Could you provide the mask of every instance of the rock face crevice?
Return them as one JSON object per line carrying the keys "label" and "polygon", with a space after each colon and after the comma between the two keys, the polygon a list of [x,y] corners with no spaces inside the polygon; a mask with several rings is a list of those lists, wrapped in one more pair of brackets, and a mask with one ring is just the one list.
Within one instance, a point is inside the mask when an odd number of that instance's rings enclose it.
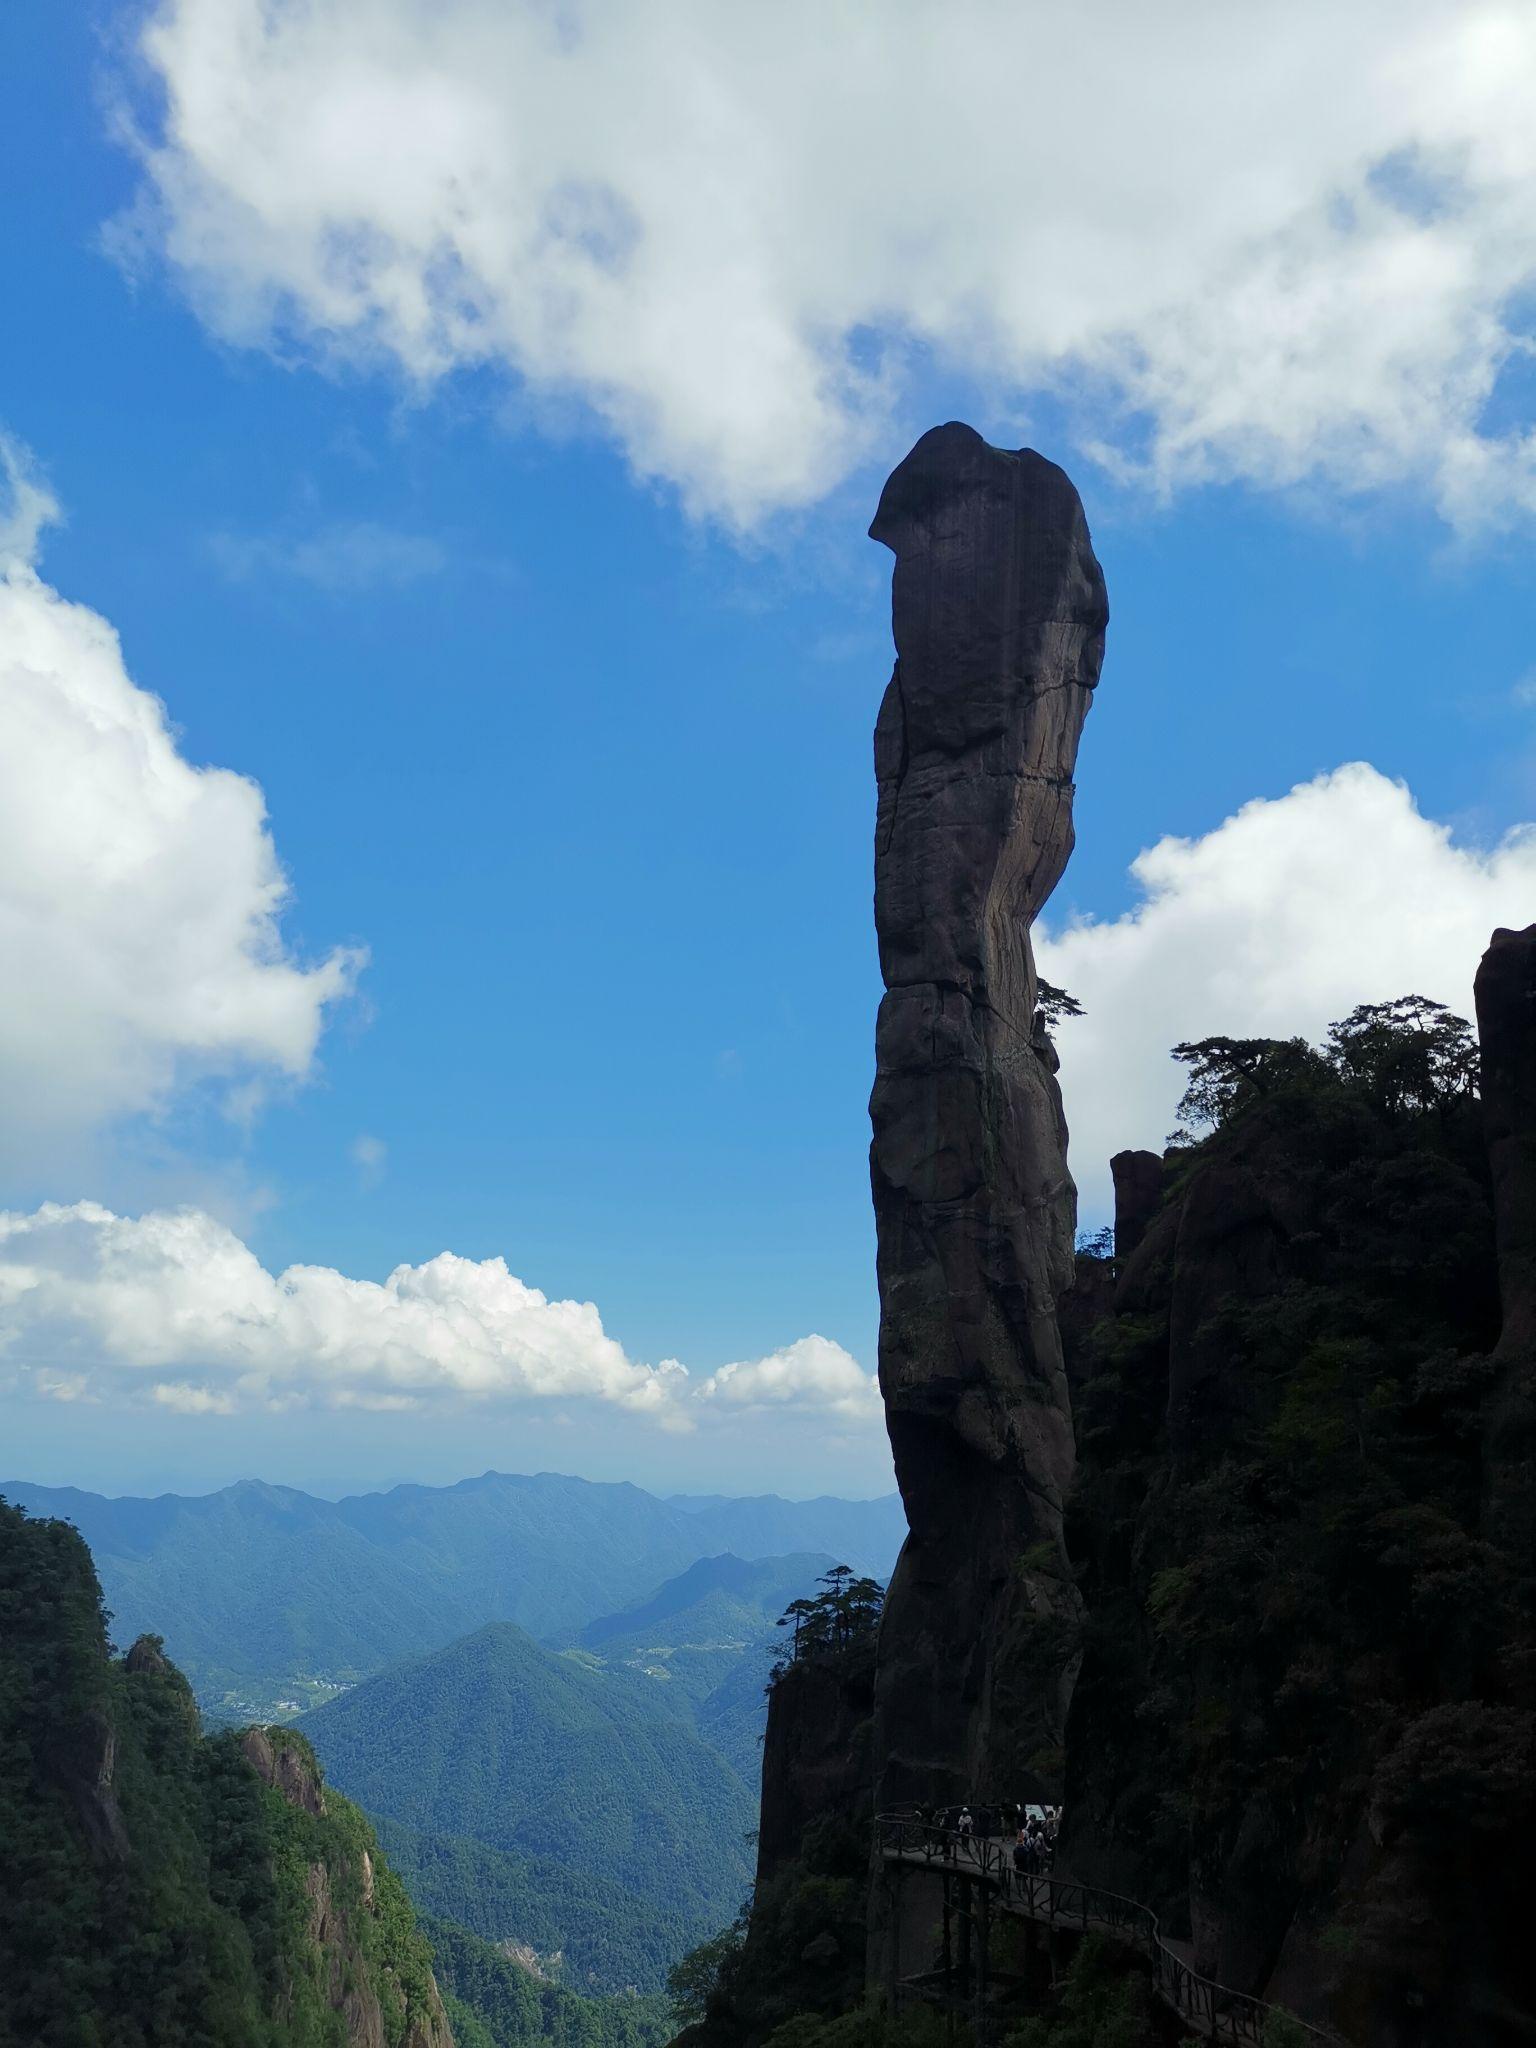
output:
{"label": "rock face crevice", "polygon": [[1028,931],[1072,851],[1072,769],[1102,655],[1108,603],[1079,498],[1064,472],[1032,451],[999,451],[954,422],[925,434],[887,482],[870,534],[892,549],[896,667],[877,722],[876,922],[885,992],[879,1011],[871,1161],[881,1303],[880,1376],[898,1478],[912,1531],[890,1588],[877,1683],[875,1749],[880,1800],[1053,1791],[1069,1695],[1078,1607],[1062,1545],[1062,1510],[1073,1467],[1072,1426],[1055,1302],[1072,1283],[1075,1194],[1065,1161],[1066,1130],[1049,1047],[1035,1036],[1036,978]]}

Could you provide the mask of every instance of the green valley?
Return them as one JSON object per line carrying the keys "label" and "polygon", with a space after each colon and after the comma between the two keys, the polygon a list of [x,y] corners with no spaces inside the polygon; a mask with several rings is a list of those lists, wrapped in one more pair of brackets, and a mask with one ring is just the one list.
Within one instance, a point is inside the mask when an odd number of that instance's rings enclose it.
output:
{"label": "green valley", "polygon": [[[371,1813],[414,1830],[417,1842],[409,1861],[418,1899],[429,1911],[462,1912],[466,1880],[462,1855],[441,1848],[444,1836],[511,1859],[530,1859],[624,1894],[654,1922],[658,1899],[677,1920],[684,1946],[732,1916],[751,1875],[745,1839],[755,1822],[755,1802],[740,1778],[642,1675],[627,1670],[595,1668],[589,1653],[548,1651],[511,1623],[495,1623],[458,1642],[371,1679],[301,1722],[332,1779]],[[479,1923],[478,1932],[546,1951],[555,1937],[563,1950],[581,1930],[577,1895],[566,1924]]]}

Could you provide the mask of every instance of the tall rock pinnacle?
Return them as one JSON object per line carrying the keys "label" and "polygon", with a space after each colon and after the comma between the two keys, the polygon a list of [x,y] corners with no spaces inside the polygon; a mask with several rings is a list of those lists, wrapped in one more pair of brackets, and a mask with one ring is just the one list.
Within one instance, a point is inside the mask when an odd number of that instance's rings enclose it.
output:
{"label": "tall rock pinnacle", "polygon": [[1072,1280],[1075,1207],[1054,1057],[1035,1021],[1036,978],[1028,931],[1071,854],[1074,757],[1102,658],[1108,603],[1080,501],[1067,475],[1033,451],[1004,452],[956,422],[926,433],[887,481],[870,535],[892,548],[895,669],[877,723],[876,921],[885,990],[877,1025],[871,1161],[881,1303],[880,1377],[898,1478],[912,1530],[890,1588],[877,1685],[875,1743],[880,1798],[1026,1797],[1052,1789],[1071,1685],[1078,1604],[1062,1544],[1062,1512],[1075,1454],[1055,1301]]}

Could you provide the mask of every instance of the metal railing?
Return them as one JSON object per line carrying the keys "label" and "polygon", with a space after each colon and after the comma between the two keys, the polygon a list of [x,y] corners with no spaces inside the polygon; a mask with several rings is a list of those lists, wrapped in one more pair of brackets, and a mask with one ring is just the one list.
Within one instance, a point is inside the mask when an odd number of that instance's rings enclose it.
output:
{"label": "metal railing", "polygon": [[1168,2005],[1212,2040],[1262,2048],[1268,2028],[1296,2030],[1305,2041],[1327,2048],[1347,2048],[1340,2038],[1281,2008],[1221,1985],[1193,1970],[1162,1935],[1157,1915],[1146,1905],[1082,1882],[1015,1870],[1010,1840],[962,1835],[920,1818],[915,1811],[897,1810],[876,1817],[876,1835],[881,1857],[978,1877],[993,1886],[1003,1907],[1041,1923],[1075,1932],[1102,1933],[1136,1948],[1151,1962],[1154,1989]]}

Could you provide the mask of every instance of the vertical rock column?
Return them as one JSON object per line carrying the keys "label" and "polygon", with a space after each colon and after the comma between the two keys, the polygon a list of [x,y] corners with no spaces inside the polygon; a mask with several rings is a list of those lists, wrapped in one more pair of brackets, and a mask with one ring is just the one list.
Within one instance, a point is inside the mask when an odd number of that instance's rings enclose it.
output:
{"label": "vertical rock column", "polygon": [[1494,1205],[1503,1328],[1493,1356],[1500,1370],[1489,1404],[1485,1465],[1485,1525],[1490,1536],[1528,1564],[1536,1557],[1536,924],[1522,930],[1496,929],[1475,977],[1475,998],[1481,1050],[1481,1085]]}
{"label": "vertical rock column", "polygon": [[870,535],[892,548],[896,666],[877,721],[876,921],[885,989],[877,1025],[871,1161],[881,1303],[880,1374],[896,1468],[911,1530],[890,1589],[876,1681],[877,1799],[1027,1797],[1053,1791],[1070,1690],[1078,1603],[1062,1547],[1063,1500],[1073,1469],[1073,1436],[1055,1300],[1072,1282],[1076,1195],[1065,1164],[1066,1132],[1048,1044],[1035,1030],[1036,979],[1028,928],[1063,872],[1072,847],[1072,769],[1102,655],[1108,604],[1080,501],[1066,474],[1031,450],[1006,453],[956,422],[928,432],[888,479]]}

